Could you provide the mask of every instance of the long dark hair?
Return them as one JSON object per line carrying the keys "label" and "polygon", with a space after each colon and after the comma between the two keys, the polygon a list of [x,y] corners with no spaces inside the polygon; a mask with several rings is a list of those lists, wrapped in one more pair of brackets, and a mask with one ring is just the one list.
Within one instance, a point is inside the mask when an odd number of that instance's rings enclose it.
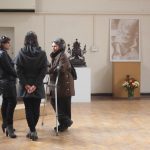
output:
{"label": "long dark hair", "polygon": [[28,31],[25,37],[24,44],[26,46],[36,47],[39,47],[37,36],[35,33],[36,32],[31,31],[29,33]]}
{"label": "long dark hair", "polygon": [[25,37],[24,44],[24,48],[23,49],[24,53],[25,53],[30,56],[36,56],[39,52],[41,49],[40,45],[39,47],[37,36],[35,32],[31,31],[27,32],[27,33]]}
{"label": "long dark hair", "polygon": [[1,36],[0,39],[0,48],[4,49],[3,48],[3,44],[4,44],[8,43],[11,39],[9,37],[5,36]]}

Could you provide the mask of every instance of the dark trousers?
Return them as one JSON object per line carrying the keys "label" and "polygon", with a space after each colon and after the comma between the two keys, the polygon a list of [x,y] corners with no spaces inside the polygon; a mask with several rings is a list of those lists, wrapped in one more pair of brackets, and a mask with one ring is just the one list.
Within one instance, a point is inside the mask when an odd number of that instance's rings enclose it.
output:
{"label": "dark trousers", "polygon": [[38,122],[40,113],[40,107],[41,99],[35,98],[23,98],[24,103],[25,107],[25,110],[27,122],[31,132],[37,131],[36,130],[36,128],[35,128]]}
{"label": "dark trousers", "polygon": [[[68,126],[69,123],[70,125],[71,117],[71,96],[67,97],[58,97],[57,101],[58,107],[58,118],[59,124],[64,126]],[[55,110],[55,98],[51,98],[51,104],[54,110]]]}
{"label": "dark trousers", "polygon": [[17,103],[16,98],[17,97],[5,97],[3,96],[2,106],[1,107],[1,111],[3,122],[3,124],[7,125],[5,126],[9,125],[13,125],[13,117],[15,108]]}

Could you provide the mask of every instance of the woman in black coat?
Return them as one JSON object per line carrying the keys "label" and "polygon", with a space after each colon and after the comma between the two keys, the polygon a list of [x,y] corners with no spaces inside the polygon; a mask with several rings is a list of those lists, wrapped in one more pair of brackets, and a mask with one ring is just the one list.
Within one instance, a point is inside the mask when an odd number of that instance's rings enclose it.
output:
{"label": "woman in black coat", "polygon": [[46,54],[45,52],[41,50],[41,48],[38,43],[37,36],[34,32],[30,31],[25,37],[24,46],[20,51],[16,59],[17,73],[19,78],[20,88],[19,87],[20,92],[19,92],[21,97],[23,97],[23,99],[25,106],[26,117],[28,125],[30,130],[28,134],[27,133],[27,137],[33,140],[37,140],[38,138],[36,128],[40,113],[40,107],[41,99],[45,97],[45,93],[44,89],[43,80],[47,71],[47,59]]}
{"label": "woman in black coat", "polygon": [[3,120],[2,127],[3,132],[6,132],[6,135],[12,138],[16,138],[16,136],[14,132],[13,125],[13,116],[17,101],[16,100],[16,79],[17,75],[15,70],[14,68],[14,64],[12,60],[6,51],[10,49],[10,38],[5,36],[2,36],[0,39],[0,84],[1,94],[3,95],[3,99],[1,108],[2,120]]}

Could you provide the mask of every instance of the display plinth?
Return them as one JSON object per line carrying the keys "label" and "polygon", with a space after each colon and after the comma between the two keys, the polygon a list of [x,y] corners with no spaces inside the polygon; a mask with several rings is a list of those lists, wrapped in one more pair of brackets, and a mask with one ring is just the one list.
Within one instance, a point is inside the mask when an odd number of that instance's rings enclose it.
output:
{"label": "display plinth", "polygon": [[73,80],[75,81],[75,96],[72,97],[72,102],[91,102],[91,72],[90,68],[85,67],[77,68],[76,66],[75,70],[76,68],[77,76],[77,80]]}

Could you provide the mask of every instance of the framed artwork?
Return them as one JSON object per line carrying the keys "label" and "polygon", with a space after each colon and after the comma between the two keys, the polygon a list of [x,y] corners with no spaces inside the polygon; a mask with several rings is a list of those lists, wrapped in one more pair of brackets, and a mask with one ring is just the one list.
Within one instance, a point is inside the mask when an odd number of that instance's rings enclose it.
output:
{"label": "framed artwork", "polygon": [[140,61],[140,55],[141,53],[140,48],[139,35],[139,31],[140,27],[139,19],[111,19],[110,22],[110,61],[116,62],[119,61],[123,62],[127,61],[133,61],[137,62]]}

